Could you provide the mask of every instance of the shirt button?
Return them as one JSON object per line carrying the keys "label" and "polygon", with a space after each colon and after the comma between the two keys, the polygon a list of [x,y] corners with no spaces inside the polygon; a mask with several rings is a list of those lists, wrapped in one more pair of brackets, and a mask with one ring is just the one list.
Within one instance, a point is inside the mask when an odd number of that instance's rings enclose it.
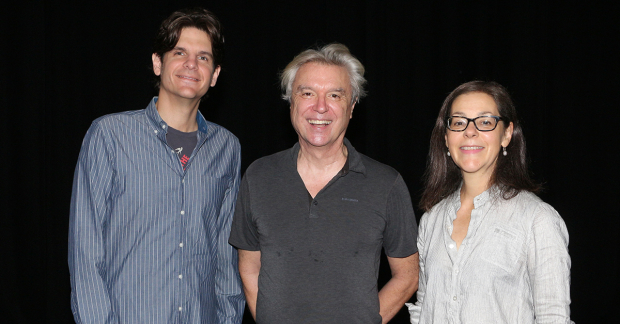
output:
{"label": "shirt button", "polygon": [[457,300],[457,296],[453,296],[453,300],[456,301]]}
{"label": "shirt button", "polygon": [[314,205],[318,205],[318,201],[314,201],[313,203]]}
{"label": "shirt button", "polygon": [[454,244],[449,244],[449,248],[452,249],[454,248]]}
{"label": "shirt button", "polygon": [[183,209],[181,212],[181,215],[184,215],[185,213]]}
{"label": "shirt button", "polygon": [[184,183],[184,179],[182,179],[182,183]]}
{"label": "shirt button", "polygon": [[181,243],[183,242],[179,243],[179,247],[183,248],[181,247],[183,247],[183,243]]}
{"label": "shirt button", "polygon": [[164,125],[162,125],[162,129],[165,129],[167,127]]}
{"label": "shirt button", "polygon": [[158,134],[158,131],[156,130],[153,131],[155,132],[153,133]]}
{"label": "shirt button", "polygon": [[183,279],[181,278],[183,277],[181,273],[178,277],[179,279]]}
{"label": "shirt button", "polygon": [[181,311],[182,311],[182,307],[178,307],[178,310]]}

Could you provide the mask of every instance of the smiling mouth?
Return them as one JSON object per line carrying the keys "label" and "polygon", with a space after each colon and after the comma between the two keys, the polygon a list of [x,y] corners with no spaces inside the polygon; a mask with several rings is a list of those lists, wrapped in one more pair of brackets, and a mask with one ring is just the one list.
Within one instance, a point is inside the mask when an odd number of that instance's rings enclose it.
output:
{"label": "smiling mouth", "polygon": [[200,79],[192,78],[187,76],[183,76],[177,75],[178,78],[186,80],[198,82],[199,80]]}
{"label": "smiling mouth", "polygon": [[462,146],[464,147],[460,147],[460,149],[465,150],[479,150],[484,148],[480,146]]}
{"label": "smiling mouth", "polygon": [[309,123],[313,125],[328,125],[332,123],[332,121],[324,120],[308,120]]}

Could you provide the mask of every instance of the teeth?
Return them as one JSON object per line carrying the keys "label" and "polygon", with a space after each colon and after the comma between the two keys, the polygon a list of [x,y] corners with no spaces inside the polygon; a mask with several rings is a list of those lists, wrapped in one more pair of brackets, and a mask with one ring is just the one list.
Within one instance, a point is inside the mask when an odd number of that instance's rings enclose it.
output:
{"label": "teeth", "polygon": [[483,149],[483,147],[477,146],[469,146],[467,147],[461,147],[462,150],[472,150]]}
{"label": "teeth", "polygon": [[323,120],[309,120],[310,125],[311,124],[318,125],[328,125],[333,121]]}
{"label": "teeth", "polygon": [[195,81],[198,81],[198,79],[193,78],[185,76],[178,76],[181,78],[187,79]]}

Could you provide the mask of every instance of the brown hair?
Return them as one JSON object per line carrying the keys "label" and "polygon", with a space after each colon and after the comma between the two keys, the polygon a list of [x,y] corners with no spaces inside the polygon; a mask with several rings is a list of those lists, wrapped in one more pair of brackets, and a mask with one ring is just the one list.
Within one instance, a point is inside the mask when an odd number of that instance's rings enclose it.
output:
{"label": "brown hair", "polygon": [[460,85],[447,96],[442,105],[432,133],[426,171],[424,175],[425,187],[419,207],[425,211],[430,210],[433,206],[458,189],[462,180],[461,170],[446,154],[445,141],[445,136],[447,129],[447,119],[450,115],[453,101],[461,95],[474,92],[484,93],[492,97],[496,104],[505,126],[513,122],[513,132],[511,140],[506,149],[508,155],[504,156],[499,153],[497,163],[490,181],[498,186],[504,199],[510,199],[514,197],[522,190],[537,192],[541,189],[540,184],[534,182],[529,175],[525,139],[512,99],[505,88],[496,82],[472,81]]}
{"label": "brown hair", "polygon": [[[182,9],[171,14],[167,19],[162,22],[157,35],[154,41],[153,52],[163,61],[164,55],[175,47],[184,28],[193,27],[203,31],[209,36],[211,42],[214,67],[221,65],[224,49],[224,37],[222,33],[222,25],[216,16],[208,10],[200,8],[194,8],[192,9]],[[159,86],[159,81],[156,85]]]}

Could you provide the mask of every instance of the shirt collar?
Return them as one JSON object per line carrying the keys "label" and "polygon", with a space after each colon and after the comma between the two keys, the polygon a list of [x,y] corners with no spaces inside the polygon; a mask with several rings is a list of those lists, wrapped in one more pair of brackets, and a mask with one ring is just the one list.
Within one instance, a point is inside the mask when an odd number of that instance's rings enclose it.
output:
{"label": "shirt collar", "polygon": [[[169,126],[166,122],[162,119],[157,110],[156,103],[159,97],[155,96],[152,99],[146,109],[146,114],[149,119],[157,131],[162,129],[167,130]],[[198,110],[197,112],[196,119],[198,127],[198,131],[202,133],[206,134],[208,130],[208,126],[206,121],[202,114]]]}
{"label": "shirt collar", "polygon": [[351,171],[363,174],[365,177],[366,173],[366,170],[361,158],[361,156],[355,149],[347,138],[344,138],[344,143],[347,148],[348,154],[347,159],[347,163],[344,165],[349,168],[345,172]]}
{"label": "shirt collar", "polygon": [[[491,200],[497,197],[500,192],[499,188],[495,184],[488,189],[483,192],[474,198],[474,209],[480,209],[484,206]],[[447,198],[450,206],[454,209],[454,213],[450,213],[452,220],[456,218],[456,211],[460,208],[461,204],[460,199],[460,193],[462,185],[462,181],[458,188]]]}
{"label": "shirt collar", "polygon": [[[361,174],[366,175],[366,170],[359,153],[355,149],[347,138],[344,138],[344,143],[347,148],[347,160],[341,171],[342,175],[346,175],[350,171],[356,172]],[[300,148],[299,142],[296,142],[291,151],[291,158],[294,162],[293,166],[297,164],[296,163]]]}

